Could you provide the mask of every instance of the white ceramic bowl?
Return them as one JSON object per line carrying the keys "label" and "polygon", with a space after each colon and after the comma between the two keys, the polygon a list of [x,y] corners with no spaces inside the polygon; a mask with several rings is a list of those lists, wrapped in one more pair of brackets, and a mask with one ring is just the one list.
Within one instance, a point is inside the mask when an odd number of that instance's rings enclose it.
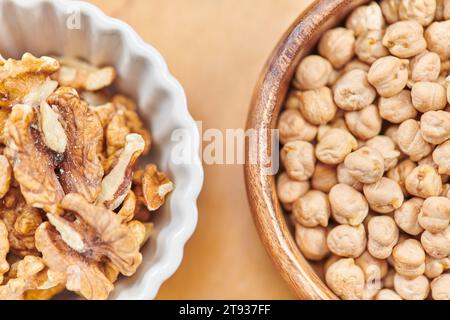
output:
{"label": "white ceramic bowl", "polygon": [[[196,125],[188,111],[184,91],[177,81],[171,76],[161,55],[152,47],[146,44],[127,24],[107,16],[96,7],[82,1],[44,0],[1,0],[0,5],[0,53],[5,57],[19,58],[25,51],[37,55],[64,55],[77,56],[97,65],[113,65],[119,74],[115,85],[118,91],[132,97],[137,101],[141,115],[152,133],[154,144],[150,160],[158,164],[161,169],[169,173],[176,186],[166,205],[155,216],[156,235],[143,250],[143,264],[133,277],[120,279],[110,299],[154,299],[162,283],[172,275],[181,263],[184,245],[193,233],[197,223],[197,209],[196,202],[203,183],[203,172],[199,156],[199,138]],[[183,140],[185,156],[191,159],[191,163],[175,164],[170,155],[179,142],[171,141],[171,134],[177,129],[182,131],[188,139]]]}

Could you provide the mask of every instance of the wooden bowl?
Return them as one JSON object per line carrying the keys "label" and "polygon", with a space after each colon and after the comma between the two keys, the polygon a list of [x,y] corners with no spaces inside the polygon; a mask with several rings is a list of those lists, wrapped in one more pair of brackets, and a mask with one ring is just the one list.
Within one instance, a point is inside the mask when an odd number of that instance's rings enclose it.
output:
{"label": "wooden bowl", "polygon": [[[278,157],[278,154],[272,154],[270,143],[264,143],[262,138],[255,149],[253,142],[247,141],[246,147],[247,159],[245,167],[245,172],[247,192],[253,215],[258,231],[266,248],[272,259],[284,278],[301,299],[338,299],[313,270],[309,263],[302,255],[296,245],[280,205],[277,198],[275,180],[275,176],[267,173],[267,164],[275,165],[278,160],[271,157]],[[300,60],[310,52],[316,45],[318,40],[325,30],[329,29],[341,22],[351,10],[360,5],[370,1],[366,0],[320,0],[315,2],[302,14],[297,19],[285,34],[279,43],[268,61],[256,86],[248,118],[247,129],[256,129],[258,133],[264,133],[267,137],[267,141],[272,141],[272,133],[270,129],[275,129],[282,104],[285,100],[294,72]]]}

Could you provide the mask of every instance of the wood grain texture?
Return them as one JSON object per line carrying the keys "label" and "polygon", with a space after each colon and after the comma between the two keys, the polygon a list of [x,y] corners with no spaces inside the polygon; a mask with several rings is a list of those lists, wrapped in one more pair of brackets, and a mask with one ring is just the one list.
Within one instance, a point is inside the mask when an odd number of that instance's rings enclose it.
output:
{"label": "wood grain texture", "polygon": [[[284,32],[311,0],[91,0],[108,14],[126,21],[149,43],[156,47],[165,58],[171,71],[179,80],[187,92],[190,110],[196,120],[203,120],[203,129],[245,128],[246,116],[255,84],[267,58]],[[195,234],[187,245],[183,262],[177,273],[162,286],[158,299],[289,299],[295,297],[272,264],[256,232],[247,201],[242,166],[205,165],[206,180],[199,202],[199,224]]]}
{"label": "wood grain texture", "polygon": [[[321,0],[315,2],[306,12],[295,21],[276,48],[268,62],[261,76],[255,91],[248,119],[247,127],[263,132],[276,128],[279,113],[286,96],[295,69],[301,59],[310,51],[324,31],[343,19],[350,10],[367,0]],[[284,277],[299,297],[305,299],[337,299],[334,295],[319,278],[297,248],[277,199],[274,177],[263,173],[265,164],[271,161],[269,155],[270,151],[261,145],[257,152],[257,164],[246,164],[245,169],[247,189],[253,214],[260,235],[273,261]],[[251,150],[247,144],[247,153]]]}

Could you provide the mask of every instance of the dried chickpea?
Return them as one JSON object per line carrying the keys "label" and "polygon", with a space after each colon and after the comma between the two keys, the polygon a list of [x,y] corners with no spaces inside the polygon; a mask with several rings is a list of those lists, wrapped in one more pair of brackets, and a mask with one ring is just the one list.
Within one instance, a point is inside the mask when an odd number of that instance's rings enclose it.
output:
{"label": "dried chickpea", "polygon": [[420,125],[421,134],[424,140],[432,144],[438,145],[449,139],[450,139],[450,113],[446,111],[429,111],[422,115]]}
{"label": "dried chickpea", "polygon": [[324,164],[319,162],[316,165],[315,171],[311,179],[311,184],[314,189],[327,193],[329,192],[334,185],[338,184],[336,167]]}
{"label": "dried chickpea", "polygon": [[329,130],[334,129],[340,129],[344,130],[348,132],[349,131],[346,124],[344,119],[342,118],[336,118],[338,119],[334,120],[328,124],[319,126],[317,137],[317,141],[321,141],[323,137],[327,134]]}
{"label": "dried chickpea", "polygon": [[442,183],[441,178],[436,169],[429,165],[420,165],[415,168],[407,178],[405,182],[405,186],[408,193],[414,196],[423,198],[425,199],[429,197],[435,196],[439,196],[442,191]]}
{"label": "dried chickpea", "polygon": [[385,56],[389,55],[389,52],[386,47],[382,44],[382,40],[384,36],[384,30],[369,30],[360,35],[357,39],[355,45],[355,52],[359,59],[364,62],[368,63],[372,63],[378,59]]}
{"label": "dried chickpea", "polygon": [[382,135],[378,135],[371,139],[366,142],[366,146],[376,150],[381,154],[384,160],[384,170],[386,171],[391,169],[395,167],[401,154],[396,148],[394,141],[390,138]]}
{"label": "dried chickpea", "polygon": [[368,147],[364,147],[359,149],[348,155],[345,159],[344,165],[352,176],[361,183],[368,184],[374,183],[380,180],[384,173],[384,159],[380,152],[373,148]]}
{"label": "dried chickpea", "polygon": [[290,178],[286,173],[282,173],[277,180],[277,192],[279,200],[284,204],[292,204],[299,198],[304,195],[309,191],[310,187],[310,183],[307,181],[297,181]]}
{"label": "dried chickpea", "polygon": [[389,24],[392,24],[399,21],[399,16],[398,12],[399,0],[382,0],[380,4],[381,9],[384,16],[386,20]]}
{"label": "dried chickpea", "polygon": [[432,296],[434,300],[450,300],[450,274],[445,274],[433,280],[431,284],[431,288]]}
{"label": "dried chickpea", "polygon": [[395,290],[403,299],[408,300],[425,300],[428,296],[430,288],[429,287],[429,282],[427,278],[423,275],[412,279],[401,275],[397,273],[394,278],[394,284]]}
{"label": "dried chickpea", "polygon": [[328,130],[318,143],[316,147],[315,153],[317,158],[323,163],[331,165],[336,165],[342,163],[347,155],[349,154],[359,146],[356,140],[348,131],[342,129],[334,128],[329,130]]}
{"label": "dried chickpea", "polygon": [[365,72],[368,72],[370,68],[370,65],[357,59],[353,59],[353,60],[346,64],[342,71],[341,75],[342,75],[349,72],[353,70],[361,70]]}
{"label": "dried chickpea", "polygon": [[310,142],[314,140],[317,134],[318,128],[312,125],[305,120],[298,109],[287,109],[281,113],[278,124],[279,133],[280,141],[283,144],[297,140],[301,140]]}
{"label": "dried chickpea", "polygon": [[306,91],[303,92],[300,96],[300,105],[299,109],[306,120],[310,123],[314,125],[320,125],[325,124],[332,120],[335,117],[337,109],[336,105],[334,103],[331,90],[327,87],[322,87],[322,88]]}
{"label": "dried chickpea", "polygon": [[413,119],[404,121],[398,128],[396,139],[396,142],[402,152],[409,156],[412,161],[418,161],[429,155],[432,151],[432,147],[428,142],[423,139],[421,132],[420,123]]}
{"label": "dried chickpea", "polygon": [[404,90],[399,93],[389,98],[380,97],[378,104],[379,111],[381,118],[382,118],[392,123],[398,124],[403,122],[409,119],[415,119],[417,115],[417,111],[412,104],[411,93],[409,90]]}
{"label": "dried chickpea", "polygon": [[309,90],[318,89],[327,85],[330,75],[333,70],[331,63],[326,59],[318,55],[309,55],[302,60],[296,70],[295,77],[295,83],[297,88],[301,90]]}
{"label": "dried chickpea", "polygon": [[425,38],[428,45],[428,50],[437,53],[440,57],[442,62],[450,59],[450,46],[448,45],[450,42],[450,20],[439,22],[434,22],[426,29],[425,34]]}
{"label": "dried chickpea", "polygon": [[424,26],[428,25],[434,20],[436,11],[436,0],[400,0],[398,9],[399,13],[399,18],[402,20],[413,20],[419,23]]}
{"label": "dried chickpea", "polygon": [[441,61],[439,55],[433,52],[425,51],[412,59],[410,64],[411,70],[411,80],[414,82],[432,82],[436,81],[439,77],[441,69]]}
{"label": "dried chickpea", "polygon": [[406,191],[405,183],[406,179],[409,175],[416,167],[416,163],[409,159],[406,159],[401,162],[394,168],[388,171],[386,176],[391,179],[397,182],[400,186],[404,194],[407,195],[407,189]]}
{"label": "dried chickpea", "polygon": [[346,259],[345,258],[339,260],[331,265],[326,272],[326,283],[334,293],[342,299],[347,300],[360,300],[362,297],[365,285],[365,277],[363,272],[359,266],[357,266],[352,258]]}
{"label": "dried chickpea", "polygon": [[321,191],[315,190],[311,190],[301,197],[296,200],[293,205],[293,214],[296,221],[302,225],[306,227],[328,226],[328,223],[330,215],[330,206],[327,195]]}
{"label": "dried chickpea", "polygon": [[388,48],[391,54],[399,58],[410,58],[415,56],[427,49],[427,42],[424,37],[424,27],[417,22],[412,20],[400,21],[393,24],[388,27],[383,38],[383,45]]}
{"label": "dried chickpea", "polygon": [[296,224],[295,232],[295,236],[296,242],[300,250],[305,257],[313,261],[319,261],[325,258],[329,254],[329,250],[326,243],[327,235],[327,229],[322,227],[308,228],[298,224]]}
{"label": "dried chickpea", "polygon": [[448,226],[450,222],[450,200],[446,197],[428,197],[424,202],[420,213],[418,217],[418,221],[422,228],[432,233],[436,233],[443,232]]}
{"label": "dried chickpea", "polygon": [[354,54],[355,36],[353,31],[341,27],[331,29],[325,32],[320,41],[318,45],[318,50],[321,56],[325,57],[330,61],[334,68],[339,69],[341,68],[353,58]]}
{"label": "dried chickpea", "polygon": [[363,190],[370,207],[374,211],[380,213],[390,213],[399,208],[400,208],[403,203],[404,199],[404,195],[398,183],[388,178],[382,177],[378,182],[371,184],[364,185]]}
{"label": "dried chickpea", "polygon": [[425,270],[425,253],[419,241],[412,239],[404,240],[394,247],[392,255],[394,263],[394,266],[398,274],[402,275],[406,277],[414,278],[424,274]]}
{"label": "dried chickpea", "polygon": [[423,247],[427,254],[434,258],[439,259],[447,258],[450,254],[450,225],[442,232],[434,234],[426,230],[422,233],[421,238],[421,242]]}
{"label": "dried chickpea", "polygon": [[363,184],[353,177],[343,163],[337,167],[337,177],[338,183],[348,185],[361,192],[363,188]]}
{"label": "dried chickpea", "polygon": [[299,99],[301,92],[301,91],[293,89],[289,92],[285,102],[284,105],[284,106],[286,110],[293,109],[298,109],[299,107]]}
{"label": "dried chickpea", "polygon": [[346,111],[358,111],[372,104],[376,97],[376,90],[368,83],[368,73],[359,69],[354,69],[344,74],[336,83],[334,87],[334,99],[338,107]]}
{"label": "dried chickpea", "polygon": [[371,281],[380,281],[385,278],[388,273],[388,264],[386,260],[382,260],[372,257],[368,251],[366,251],[354,261],[363,271],[365,275],[366,282]]}
{"label": "dried chickpea", "polygon": [[366,246],[366,235],[365,230],[363,224],[356,227],[346,225],[339,225],[331,230],[328,234],[327,241],[328,247],[333,254],[343,257],[352,258],[356,258],[360,256],[365,250]]}
{"label": "dried chickpea", "polygon": [[438,170],[439,174],[443,174],[450,175],[450,140],[449,140],[437,146],[432,155],[434,163],[438,166]]}
{"label": "dried chickpea", "polygon": [[435,111],[444,109],[446,105],[447,101],[446,96],[446,92],[445,88],[441,85],[437,83],[431,82],[416,82],[413,86],[411,92],[411,97],[413,106],[419,111],[423,113],[430,111]]}
{"label": "dried chickpea", "polygon": [[425,270],[425,274],[429,279],[433,279],[438,277],[443,274],[446,270],[450,269],[450,260],[449,258],[439,259],[435,259],[428,256],[427,255],[425,262],[426,266]]}
{"label": "dried chickpea", "polygon": [[329,198],[331,209],[331,213],[335,221],[341,224],[347,224],[353,226],[358,226],[364,221],[369,211],[369,207],[367,201],[362,194],[352,187],[345,184],[339,184],[330,189]]}
{"label": "dried chickpea", "polygon": [[358,36],[370,30],[381,30],[385,28],[385,23],[383,15],[380,6],[376,2],[372,2],[366,6],[361,6],[355,9],[350,15],[347,19],[346,24],[346,28],[354,31],[355,36]]}
{"label": "dried chickpea", "polygon": [[377,59],[372,65],[368,73],[368,82],[373,86],[381,96],[387,98],[392,97],[400,93],[406,86],[408,79],[408,69],[409,61],[392,56],[388,56]]}
{"label": "dried chickpea", "polygon": [[316,160],[314,154],[314,147],[310,143],[302,141],[293,141],[286,144],[281,151],[281,159],[286,169],[286,171],[290,178],[295,180],[302,181],[308,180],[313,174]]}
{"label": "dried chickpea", "polygon": [[436,14],[435,19],[439,21],[442,20],[450,19],[450,0],[439,0],[435,1],[437,2]]}
{"label": "dried chickpea", "polygon": [[424,200],[420,198],[414,197],[404,202],[400,208],[395,211],[394,216],[395,221],[400,229],[405,232],[411,235],[416,236],[422,233],[424,229],[420,225],[418,221],[418,217],[422,207]]}
{"label": "dried chickpea", "polygon": [[387,216],[375,216],[369,221],[368,228],[368,250],[370,254],[374,257],[378,259],[387,259],[391,254],[394,247],[397,243],[399,238],[399,230],[395,222],[391,217]]}
{"label": "dried chickpea", "polygon": [[393,300],[403,300],[394,290],[388,289],[381,289],[376,296],[376,300],[386,301]]}
{"label": "dried chickpea", "polygon": [[345,120],[348,128],[353,135],[357,138],[363,140],[367,140],[376,136],[381,132],[382,124],[382,120],[379,114],[378,109],[375,105],[371,105],[359,111],[347,112],[345,115]]}

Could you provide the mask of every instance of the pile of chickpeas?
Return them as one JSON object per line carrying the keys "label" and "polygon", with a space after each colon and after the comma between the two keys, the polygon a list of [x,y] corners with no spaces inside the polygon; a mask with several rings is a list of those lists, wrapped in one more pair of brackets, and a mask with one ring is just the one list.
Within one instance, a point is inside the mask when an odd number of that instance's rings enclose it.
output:
{"label": "pile of chickpeas", "polygon": [[307,259],[323,265],[325,283],[340,299],[415,300],[433,299],[450,300],[450,75],[450,0],[384,0],[356,8],[349,16],[344,26],[326,31],[319,42],[316,53],[305,57],[297,67],[291,90],[279,119],[278,129],[282,146],[281,159],[284,170],[277,178],[277,194],[282,205],[290,214],[295,227],[295,239],[300,250]]}

